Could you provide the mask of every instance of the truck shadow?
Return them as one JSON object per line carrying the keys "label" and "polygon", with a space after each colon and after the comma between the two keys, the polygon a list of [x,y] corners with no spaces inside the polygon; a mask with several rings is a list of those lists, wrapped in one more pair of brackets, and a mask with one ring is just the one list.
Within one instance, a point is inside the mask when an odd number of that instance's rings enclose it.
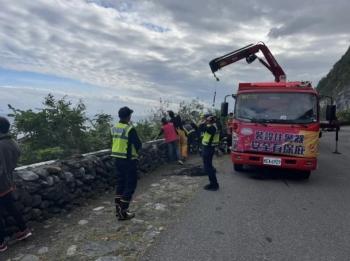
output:
{"label": "truck shadow", "polygon": [[258,168],[250,166],[245,166],[243,170],[239,172],[235,171],[234,170],[234,174],[253,179],[260,180],[290,180],[302,182],[308,182],[308,179],[303,178],[303,177],[300,171],[290,170],[284,170],[273,168]]}

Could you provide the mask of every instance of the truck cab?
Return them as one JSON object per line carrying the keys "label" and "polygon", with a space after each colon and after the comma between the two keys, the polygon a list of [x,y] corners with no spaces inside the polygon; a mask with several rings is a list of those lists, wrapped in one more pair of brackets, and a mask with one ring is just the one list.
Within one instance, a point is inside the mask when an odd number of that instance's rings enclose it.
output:
{"label": "truck cab", "polygon": [[308,178],[312,170],[316,169],[317,165],[317,159],[320,127],[319,118],[319,98],[317,93],[308,82],[269,82],[265,83],[240,83],[236,96],[236,100],[234,114],[234,120],[230,129],[232,129],[232,161],[236,171],[242,170],[244,165],[266,166],[278,168],[299,170],[304,177]]}
{"label": "truck cab", "polygon": [[[224,67],[244,59],[249,64],[257,60],[274,75],[274,82],[240,83],[237,94],[234,95],[236,99],[234,115],[234,120],[229,128],[232,132],[232,160],[236,171],[242,170],[244,165],[253,165],[257,166],[299,170],[304,178],[308,178],[312,170],[316,169],[320,133],[319,98],[317,91],[307,82],[298,81],[288,82],[284,71],[266,45],[262,41],[255,44],[251,44],[211,60],[209,65],[213,74],[217,81],[219,80],[215,73]],[[335,115],[335,106],[327,106],[327,119],[331,122]],[[227,112],[228,105],[225,101],[222,106]],[[256,56],[260,52],[264,55],[264,59]]]}

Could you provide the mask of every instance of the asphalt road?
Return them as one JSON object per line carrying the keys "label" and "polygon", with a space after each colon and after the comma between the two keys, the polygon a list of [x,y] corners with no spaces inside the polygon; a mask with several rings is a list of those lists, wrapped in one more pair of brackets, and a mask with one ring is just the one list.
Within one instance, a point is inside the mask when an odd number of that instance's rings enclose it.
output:
{"label": "asphalt road", "polygon": [[[156,243],[141,260],[164,261],[205,260],[273,260],[314,261],[350,260],[350,127],[341,129],[339,147],[340,155],[333,154],[335,133],[324,133],[322,138],[318,169],[313,173],[308,181],[293,178],[296,173],[250,171],[242,173],[234,173],[230,159],[226,157],[222,157],[216,160],[215,164],[220,173],[218,177],[221,185],[220,191],[216,192],[200,191],[184,210],[182,216],[165,232],[161,235]],[[261,179],[253,178],[260,175]]]}

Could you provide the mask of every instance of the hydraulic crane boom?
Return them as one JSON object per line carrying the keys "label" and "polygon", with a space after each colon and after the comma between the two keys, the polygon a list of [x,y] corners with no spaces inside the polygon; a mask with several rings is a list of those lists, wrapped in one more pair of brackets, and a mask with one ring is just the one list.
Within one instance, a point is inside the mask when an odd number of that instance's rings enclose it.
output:
{"label": "hydraulic crane boom", "polygon": [[[286,81],[286,75],[283,70],[267,47],[267,46],[262,43],[256,44],[251,44],[227,54],[220,57],[214,59],[209,63],[211,70],[216,78],[215,73],[217,71],[223,67],[238,61],[245,58],[248,64],[252,63],[256,58],[275,76],[275,82]],[[256,56],[256,55],[260,50],[265,57],[266,61]]]}

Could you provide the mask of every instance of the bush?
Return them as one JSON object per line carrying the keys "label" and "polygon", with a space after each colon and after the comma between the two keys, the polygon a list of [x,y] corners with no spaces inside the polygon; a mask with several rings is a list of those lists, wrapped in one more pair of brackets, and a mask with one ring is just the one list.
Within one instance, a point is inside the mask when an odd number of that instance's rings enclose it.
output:
{"label": "bush", "polygon": [[340,123],[350,123],[350,109],[348,109],[344,111],[337,112],[337,117]]}
{"label": "bush", "polygon": [[[111,148],[112,140],[110,129],[112,125],[112,116],[104,113],[95,115],[93,119],[88,119],[85,115],[86,106],[81,100],[75,105],[65,97],[57,100],[53,95],[49,94],[44,99],[43,104],[43,108],[34,110],[21,110],[8,105],[12,113],[8,116],[13,117],[13,122],[11,130],[14,137],[17,137],[22,153],[20,161],[20,165],[28,164],[67,157],[73,154],[79,154],[109,148]],[[159,106],[152,109],[148,118],[138,122],[135,127],[142,142],[146,142],[154,139],[158,136],[161,126],[161,118],[166,117],[171,103],[160,99]],[[204,107],[197,99],[190,102],[181,102],[179,108],[179,113],[183,119],[191,119],[197,121],[200,115],[203,111]]]}

